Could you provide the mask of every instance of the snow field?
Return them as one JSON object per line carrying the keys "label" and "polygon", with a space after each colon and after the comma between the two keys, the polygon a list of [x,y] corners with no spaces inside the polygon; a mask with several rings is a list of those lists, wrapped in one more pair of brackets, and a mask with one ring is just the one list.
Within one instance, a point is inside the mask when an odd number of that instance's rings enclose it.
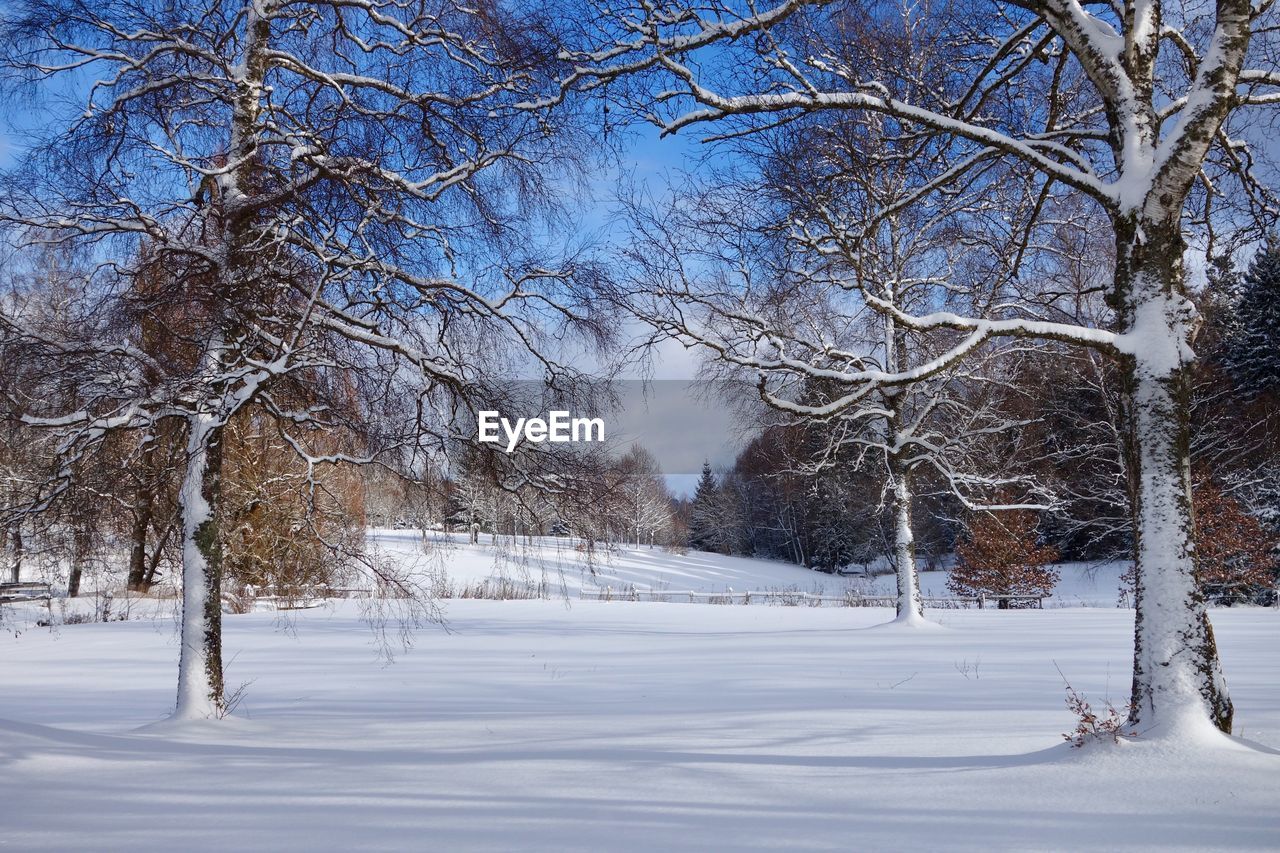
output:
{"label": "snow field", "polygon": [[1214,615],[1244,737],[1266,746],[1138,742],[1116,749],[1069,750],[1057,735],[1073,726],[1055,664],[1098,706],[1127,694],[1132,618],[1130,610],[1069,608],[1038,611],[931,611],[939,630],[885,626],[892,611],[876,608],[739,607],[563,600],[513,601],[447,601],[447,631],[429,626],[416,633],[414,649],[381,666],[356,602],[294,613],[286,623],[266,612],[226,618],[228,686],[248,685],[234,721],[161,724],[173,701],[176,643],[172,621],[76,625],[0,639],[0,850],[810,850],[983,849],[1267,849],[1280,837],[1275,780],[1280,768],[1280,683],[1273,668],[1280,623],[1272,609],[1218,610]]}
{"label": "snow field", "polygon": [[[839,597],[850,589],[869,596],[894,596],[896,580],[892,574],[839,576],[820,573],[788,563],[721,555],[691,550],[681,555],[658,548],[624,546],[600,550],[589,559],[575,548],[572,540],[547,537],[514,543],[502,536],[495,545],[490,534],[482,534],[479,546],[468,544],[465,535],[428,533],[426,544],[418,531],[379,529],[370,531],[370,544],[377,552],[423,575],[441,578],[457,588],[483,583],[507,583],[543,591],[549,596],[577,599],[585,592],[591,597],[607,588],[616,593],[633,588],[644,591],[745,592],[788,590]],[[1121,576],[1128,564],[1118,562],[1103,564],[1068,563],[1060,565],[1060,582],[1045,606],[1116,607]],[[946,571],[921,571],[921,593],[927,597],[950,598]]]}

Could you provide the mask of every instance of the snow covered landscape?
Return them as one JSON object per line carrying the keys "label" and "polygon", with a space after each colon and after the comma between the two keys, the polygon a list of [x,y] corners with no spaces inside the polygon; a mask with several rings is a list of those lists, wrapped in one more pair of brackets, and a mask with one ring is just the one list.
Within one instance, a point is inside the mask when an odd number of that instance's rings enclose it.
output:
{"label": "snow covered landscape", "polygon": [[[547,537],[513,542],[509,537],[484,536],[479,546],[469,546],[462,535],[377,528],[369,533],[371,549],[456,592],[486,584],[492,589],[508,586],[517,591],[531,591],[545,597],[625,599],[636,594],[679,601],[681,591],[708,594],[779,593],[798,593],[825,598],[896,598],[892,565],[850,566],[845,574],[827,575],[784,562],[737,557],[697,551],[672,552],[663,548],[616,545],[589,559],[574,547],[576,540]],[[1121,577],[1130,564],[1121,562],[1063,564],[1060,580],[1045,598],[1044,606],[1116,607],[1124,595]],[[931,599],[951,599],[946,570],[930,571],[920,567],[921,595]],[[803,604],[803,599],[792,596],[787,604]]]}
{"label": "snow covered landscape", "polygon": [[[1232,608],[1213,612],[1223,655],[1230,662],[1239,741],[1178,743],[1136,739],[1116,751],[1098,743],[1074,750],[1059,737],[1076,723],[1064,703],[1063,675],[1100,710],[1107,698],[1120,704],[1129,688],[1132,611],[1113,607],[928,611],[937,628],[890,626],[893,609],[593,601],[573,597],[542,600],[449,600],[443,624],[419,628],[411,649],[382,664],[356,601],[291,612],[227,616],[224,631],[229,688],[246,685],[233,719],[166,723],[173,699],[177,636],[172,618],[30,629],[0,637],[0,850],[370,850],[935,849],[1273,849],[1280,832],[1275,781],[1280,771],[1280,681],[1274,677],[1280,622],[1274,609]],[[619,552],[609,575],[700,588],[765,589],[815,574],[768,562],[703,555],[678,556],[645,550]],[[489,576],[493,549],[462,544],[438,561],[459,579]]]}
{"label": "snow covered landscape", "polygon": [[6,0],[0,4],[0,851],[1280,850],[1280,228],[1280,4],[1269,0],[120,0]]}

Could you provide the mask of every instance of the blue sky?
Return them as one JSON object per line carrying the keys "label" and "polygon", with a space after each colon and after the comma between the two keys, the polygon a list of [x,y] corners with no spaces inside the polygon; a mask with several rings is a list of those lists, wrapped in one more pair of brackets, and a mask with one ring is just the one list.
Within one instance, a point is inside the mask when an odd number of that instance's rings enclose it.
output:
{"label": "blue sky", "polygon": [[[644,445],[659,459],[673,493],[691,495],[704,458],[718,469],[728,468],[748,438],[736,424],[735,415],[718,395],[677,380],[693,380],[698,373],[700,354],[668,341],[651,352],[651,364],[644,374],[654,382],[644,387],[639,381],[626,381],[619,385],[621,408],[610,417],[612,436],[623,449],[634,442]],[[620,238],[622,232],[613,225],[618,197],[628,183],[647,188],[656,196],[685,169],[697,169],[697,160],[705,150],[693,133],[660,138],[655,127],[637,127],[611,141],[621,146],[617,156],[595,173],[587,183],[588,196],[582,197],[575,186],[573,204],[578,235],[602,246]],[[0,169],[12,166],[21,152],[23,129],[38,123],[39,112],[9,109],[0,138]],[[638,380],[642,375],[637,364],[622,373],[623,380]],[[582,357],[584,369],[590,369],[589,358]]]}
{"label": "blue sky", "polygon": [[[739,418],[715,387],[688,382],[698,377],[701,354],[668,340],[651,352],[652,362],[644,373],[649,383],[636,382],[643,374],[638,364],[624,369],[618,387],[619,409],[606,420],[611,426],[610,438],[624,448],[635,442],[649,449],[658,460],[675,495],[692,495],[704,460],[709,460],[718,471],[729,467],[750,436],[738,424]],[[590,198],[576,200],[580,229],[604,243],[623,237],[622,230],[612,223],[619,194],[632,184],[659,198],[669,181],[679,180],[681,171],[696,171],[705,149],[697,135],[688,133],[660,138],[656,127],[638,127],[614,142],[622,142],[616,163],[596,174],[589,183]],[[634,325],[635,334],[642,331],[638,323]]]}

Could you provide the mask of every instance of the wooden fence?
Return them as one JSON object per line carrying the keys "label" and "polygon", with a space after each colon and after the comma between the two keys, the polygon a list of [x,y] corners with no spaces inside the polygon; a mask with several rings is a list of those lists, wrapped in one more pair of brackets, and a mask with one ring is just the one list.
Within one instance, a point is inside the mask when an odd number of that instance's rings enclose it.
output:
{"label": "wooden fence", "polygon": [[[689,590],[653,590],[603,587],[596,589],[582,589],[578,597],[583,600],[713,604],[728,605],[760,605],[814,607],[896,607],[896,595],[864,595],[851,592],[841,595],[824,595],[795,590],[735,591],[712,592]],[[274,604],[279,609],[303,609],[317,606],[326,600],[371,597],[372,591],[365,588],[319,587],[301,590],[276,590],[268,587],[244,591],[250,601]],[[1033,604],[1042,609],[1045,596],[1012,594],[972,597],[921,597],[926,608],[956,609],[969,608],[1003,608],[1013,604]]]}
{"label": "wooden fence", "polygon": [[[837,596],[817,594],[791,590],[776,590],[736,592],[729,590],[722,592],[622,589],[616,591],[608,586],[594,590],[581,590],[579,598],[587,600],[616,601],[641,601],[673,603],[739,604],[743,605],[758,604],[792,606],[895,607],[897,599],[892,595],[865,595],[853,593]],[[922,597],[922,603],[928,608],[1006,608],[1015,603],[1035,603],[1035,608],[1042,608],[1045,596],[1008,594],[970,597]]]}

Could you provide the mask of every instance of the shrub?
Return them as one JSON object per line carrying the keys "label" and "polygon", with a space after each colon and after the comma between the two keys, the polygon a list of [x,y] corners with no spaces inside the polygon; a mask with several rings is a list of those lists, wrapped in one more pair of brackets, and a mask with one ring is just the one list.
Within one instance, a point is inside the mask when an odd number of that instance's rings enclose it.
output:
{"label": "shrub", "polygon": [[[1223,605],[1245,603],[1274,604],[1277,569],[1276,552],[1279,544],[1257,517],[1249,513],[1241,502],[1229,496],[1203,471],[1197,471],[1193,490],[1193,501],[1195,524],[1195,573],[1201,591],[1210,602]],[[1132,565],[1121,578],[1125,590],[1133,591],[1135,575]]]}
{"label": "shrub", "polygon": [[1229,604],[1259,601],[1274,586],[1276,565],[1273,550],[1276,543],[1267,533],[1257,518],[1248,513],[1240,502],[1228,496],[1210,479],[1204,478],[1196,486],[1193,493],[1196,527],[1195,571],[1202,590],[1208,598],[1216,603]]}
{"label": "shrub", "polygon": [[1064,738],[1075,748],[1080,748],[1091,742],[1106,742],[1117,743],[1124,738],[1132,738],[1137,736],[1137,730],[1125,729],[1128,717],[1132,710],[1132,704],[1127,704],[1123,713],[1107,700],[1105,713],[1100,714],[1094,711],[1084,695],[1077,692],[1059,668],[1067,694],[1066,702],[1068,709],[1077,717],[1077,725],[1073,731],[1064,733]]}
{"label": "shrub", "polygon": [[[1048,595],[1057,583],[1058,571],[1050,565],[1057,559],[1058,553],[1053,547],[1037,544],[1036,515],[1027,509],[977,513],[970,520],[964,537],[957,547],[958,560],[948,579],[948,588],[958,596]],[[1010,606],[1011,602],[1006,599],[999,601],[1001,609]]]}

